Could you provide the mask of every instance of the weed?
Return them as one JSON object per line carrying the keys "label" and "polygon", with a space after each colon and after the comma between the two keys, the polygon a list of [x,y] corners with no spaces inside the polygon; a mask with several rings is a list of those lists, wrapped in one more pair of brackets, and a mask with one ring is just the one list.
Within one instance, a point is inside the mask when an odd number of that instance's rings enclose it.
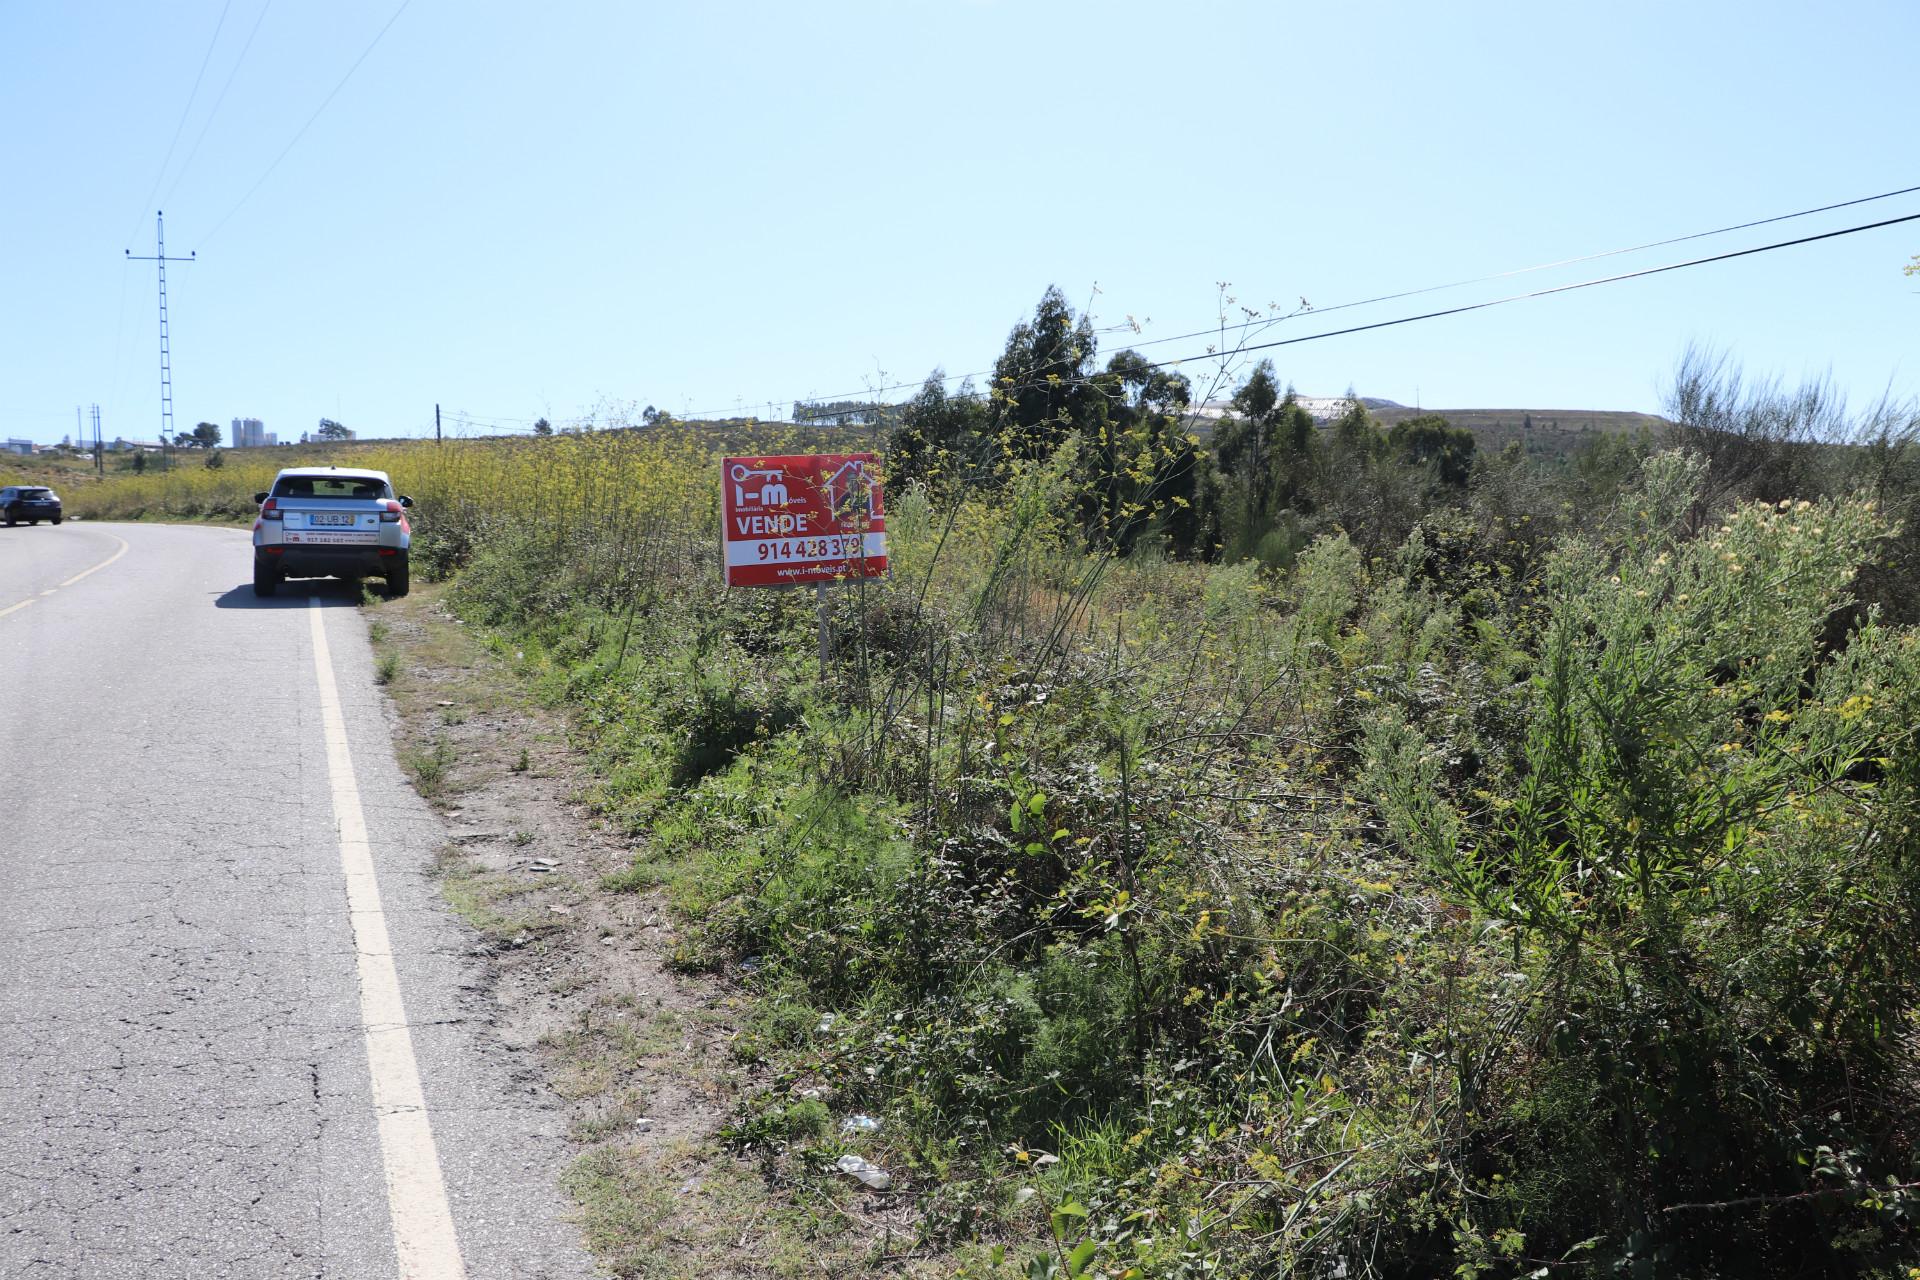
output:
{"label": "weed", "polygon": [[782,1147],[793,1144],[816,1141],[825,1137],[830,1130],[831,1114],[821,1101],[811,1098],[783,1104],[763,1099],[758,1104],[747,1108],[742,1116],[720,1134],[725,1139],[745,1147],[760,1146]]}
{"label": "weed", "polygon": [[630,1097],[605,1103],[584,1116],[578,1117],[570,1124],[569,1135],[577,1143],[592,1144],[634,1133],[636,1122],[645,1114],[638,1102]]}
{"label": "weed", "polygon": [[636,863],[623,870],[604,877],[600,883],[603,890],[613,893],[638,893],[663,883],[665,876],[661,870],[644,863]]}
{"label": "weed", "polygon": [[453,746],[444,736],[435,733],[425,745],[408,744],[401,747],[398,753],[400,762],[411,778],[417,791],[425,798],[432,799],[444,794],[450,786],[450,771],[455,758]]}
{"label": "weed", "polygon": [[401,656],[393,651],[380,654],[375,663],[375,682],[382,685],[391,684],[401,668]]}

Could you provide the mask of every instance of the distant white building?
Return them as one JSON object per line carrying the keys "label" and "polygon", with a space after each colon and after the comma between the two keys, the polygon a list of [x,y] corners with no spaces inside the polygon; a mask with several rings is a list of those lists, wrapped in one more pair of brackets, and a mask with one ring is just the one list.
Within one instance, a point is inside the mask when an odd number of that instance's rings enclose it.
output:
{"label": "distant white building", "polygon": [[233,418],[229,443],[232,448],[253,448],[273,446],[278,443],[276,434],[265,430],[262,420],[255,418]]}
{"label": "distant white building", "polygon": [[[1309,414],[1316,423],[1324,424],[1341,418],[1353,408],[1357,400],[1347,397],[1315,397],[1295,394],[1295,402]],[[1231,399],[1211,399],[1188,411],[1192,416],[1203,419],[1217,420],[1235,416]],[[1385,407],[1392,403],[1384,401],[1373,401],[1374,405]]]}
{"label": "distant white building", "polygon": [[31,455],[36,451],[36,447],[32,441],[27,439],[7,438],[0,447],[0,451],[22,455]]}

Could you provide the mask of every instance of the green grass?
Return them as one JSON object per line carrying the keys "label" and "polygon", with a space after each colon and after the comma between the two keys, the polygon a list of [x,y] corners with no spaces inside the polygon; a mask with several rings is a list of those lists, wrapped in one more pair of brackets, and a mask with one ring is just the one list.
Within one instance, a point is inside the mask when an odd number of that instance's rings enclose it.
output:
{"label": "green grass", "polygon": [[521,879],[507,874],[491,873],[477,868],[455,847],[449,846],[436,855],[435,870],[443,895],[454,910],[466,923],[494,943],[508,942],[525,934],[536,935],[551,929],[552,925],[533,913],[513,910],[514,902],[530,891]]}
{"label": "green grass", "polygon": [[669,1177],[653,1169],[632,1152],[610,1144],[590,1150],[579,1157],[563,1179],[562,1185],[581,1207],[582,1226],[589,1246],[611,1276],[641,1278],[668,1275],[676,1241],[663,1236],[662,1225],[676,1220],[679,1209]]}

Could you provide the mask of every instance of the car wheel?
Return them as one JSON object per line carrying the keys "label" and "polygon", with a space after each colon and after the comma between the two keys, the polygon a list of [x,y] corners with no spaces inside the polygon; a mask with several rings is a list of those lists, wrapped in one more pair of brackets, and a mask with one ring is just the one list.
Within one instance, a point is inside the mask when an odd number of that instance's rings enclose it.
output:
{"label": "car wheel", "polygon": [[51,517],[51,524],[57,526],[62,522],[63,517],[59,516]]}
{"label": "car wheel", "polygon": [[394,566],[386,572],[385,581],[389,598],[403,597],[410,592],[410,567],[407,555],[403,553],[398,557]]}
{"label": "car wheel", "polygon": [[270,566],[256,559],[254,567],[253,588],[256,597],[270,597],[274,595],[281,576]]}
{"label": "car wheel", "polygon": [[7,527],[13,527],[16,523],[16,514],[14,508],[8,508],[4,514],[4,522]]}

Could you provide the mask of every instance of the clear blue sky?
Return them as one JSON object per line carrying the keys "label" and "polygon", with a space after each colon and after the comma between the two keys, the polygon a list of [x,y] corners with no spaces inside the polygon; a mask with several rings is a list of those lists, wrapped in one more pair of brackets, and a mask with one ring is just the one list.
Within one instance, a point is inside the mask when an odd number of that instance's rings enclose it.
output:
{"label": "clear blue sky", "polygon": [[[180,0],[154,4],[0,0],[0,282],[0,433],[53,440],[72,428],[75,403],[101,403],[107,433],[152,438],[158,415],[154,270],[121,254],[153,252],[153,210],[167,210],[168,250],[201,258],[170,270],[177,423],[259,416],[286,439],[330,416],[368,435],[430,432],[433,405],[493,418],[570,420],[620,404],[723,410],[985,367],[1050,282],[1106,323],[1149,317],[1148,338],[1207,325],[1221,280],[1245,303],[1336,302],[1487,273],[1920,184],[1920,5],[1884,3],[1326,4],[951,2],[700,4],[413,0],[283,162],[222,224],[397,9],[396,1]],[[1920,391],[1920,282],[1899,270],[1920,247],[1917,223],[1799,249],[1277,353],[1279,373],[1309,394],[1360,393],[1427,405],[1655,409],[1672,363],[1689,340],[1726,346],[1756,372],[1831,372],[1857,398]],[[1920,194],[1717,239],[1326,317],[1327,327],[1919,211]]]}

